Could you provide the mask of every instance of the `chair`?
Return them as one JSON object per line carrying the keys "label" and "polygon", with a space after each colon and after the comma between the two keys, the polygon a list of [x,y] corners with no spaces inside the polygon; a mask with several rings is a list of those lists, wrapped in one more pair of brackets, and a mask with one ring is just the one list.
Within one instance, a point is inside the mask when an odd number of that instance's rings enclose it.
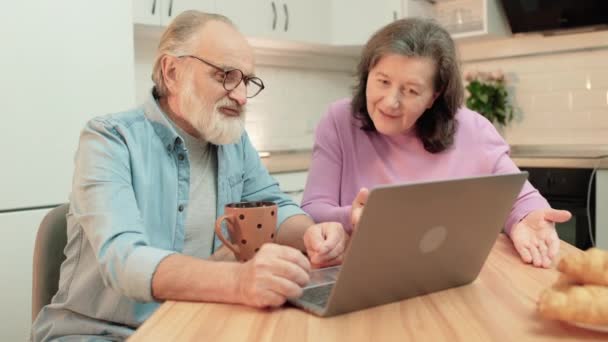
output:
{"label": "chair", "polygon": [[42,307],[50,303],[52,298],[58,289],[59,283],[60,267],[65,258],[63,251],[67,243],[67,227],[66,216],[69,206],[69,202],[56,207],[46,214],[41,223],[38,229],[35,242],[33,261],[32,294],[32,322],[34,321]]}

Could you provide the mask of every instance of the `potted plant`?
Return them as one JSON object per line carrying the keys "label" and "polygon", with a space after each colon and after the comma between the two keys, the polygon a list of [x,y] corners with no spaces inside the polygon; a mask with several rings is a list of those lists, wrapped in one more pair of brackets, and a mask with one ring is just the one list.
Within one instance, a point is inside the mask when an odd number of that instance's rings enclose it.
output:
{"label": "potted plant", "polygon": [[468,93],[466,99],[466,107],[479,113],[495,124],[496,123],[502,126],[506,126],[513,118],[513,108],[509,101],[506,87],[504,74],[500,71],[490,72],[484,72],[473,71],[465,73],[466,89]]}

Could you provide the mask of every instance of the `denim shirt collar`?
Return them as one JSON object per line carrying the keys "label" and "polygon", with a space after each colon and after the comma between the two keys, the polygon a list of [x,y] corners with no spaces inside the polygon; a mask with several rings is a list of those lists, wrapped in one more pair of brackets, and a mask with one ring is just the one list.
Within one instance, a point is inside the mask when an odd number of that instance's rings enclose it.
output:
{"label": "denim shirt collar", "polygon": [[168,151],[172,151],[176,143],[183,141],[169,120],[168,116],[164,112],[159,105],[154,88],[152,88],[146,100],[143,105],[144,110],[144,114],[151,123],[156,133],[166,147]]}

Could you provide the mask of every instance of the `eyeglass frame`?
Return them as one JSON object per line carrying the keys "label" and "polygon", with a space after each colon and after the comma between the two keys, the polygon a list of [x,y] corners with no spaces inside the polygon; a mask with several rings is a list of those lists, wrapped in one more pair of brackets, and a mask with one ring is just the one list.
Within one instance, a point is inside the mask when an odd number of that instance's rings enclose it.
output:
{"label": "eyeglass frame", "polygon": [[[245,86],[246,88],[250,80],[254,80],[253,83],[260,87],[260,88],[256,93],[251,96],[245,96],[248,98],[252,98],[258,95],[265,87],[262,79],[256,76],[248,76],[243,73],[243,71],[237,68],[223,68],[216,65],[204,59],[194,55],[181,55],[176,58],[185,58],[183,57],[193,58],[205,64],[218,70],[224,73],[223,77],[222,84],[225,90],[229,92],[233,91],[235,89],[244,81]],[[226,81],[228,73],[233,71],[237,71],[241,74],[241,78],[239,82],[235,84],[233,88],[229,89],[226,85]],[[254,81],[259,79],[259,85]]]}

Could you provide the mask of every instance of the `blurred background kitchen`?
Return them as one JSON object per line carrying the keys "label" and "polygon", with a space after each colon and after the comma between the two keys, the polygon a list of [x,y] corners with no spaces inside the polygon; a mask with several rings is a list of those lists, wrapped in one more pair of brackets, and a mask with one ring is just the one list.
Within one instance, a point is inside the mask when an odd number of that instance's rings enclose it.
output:
{"label": "blurred background kitchen", "polygon": [[5,241],[0,253],[3,271],[0,341],[26,340],[30,324],[32,256],[37,226],[49,209],[68,200],[75,151],[82,126],[91,117],[132,108],[144,100],[152,84],[150,77],[156,46],[164,27],[180,12],[189,9],[221,13],[232,19],[249,38],[257,54],[257,74],[263,79],[267,89],[248,103],[247,126],[251,139],[282,188],[299,201],[306,179],[315,126],[330,102],[350,95],[354,69],[362,46],[375,30],[398,18],[414,16],[433,17],[454,35],[462,59],[464,72],[503,72],[515,118],[505,126],[496,126],[512,147],[512,155],[517,164],[530,172],[530,179],[555,207],[572,210],[575,215],[571,223],[558,227],[561,238],[584,249],[594,242],[608,249],[608,170],[608,90],[608,2],[604,0],[184,0],[161,0],[51,1],[31,0],[2,2],[0,18],[2,81],[0,85],[2,161],[0,184],[0,228]]}

